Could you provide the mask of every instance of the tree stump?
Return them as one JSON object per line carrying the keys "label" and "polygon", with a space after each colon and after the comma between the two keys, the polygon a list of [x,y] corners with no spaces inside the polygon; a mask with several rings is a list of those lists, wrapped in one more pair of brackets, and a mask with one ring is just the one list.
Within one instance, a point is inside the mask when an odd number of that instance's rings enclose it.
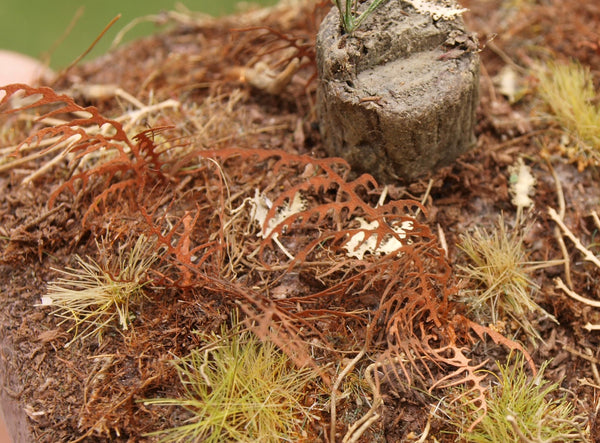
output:
{"label": "tree stump", "polygon": [[416,10],[411,3],[400,0],[390,0],[382,4],[351,36],[343,33],[337,8],[332,8],[321,24],[316,45],[319,79],[317,108],[324,145],[329,154],[345,158],[356,172],[368,172],[382,183],[415,179],[451,162],[474,145],[475,114],[479,96],[479,60],[476,39],[465,30],[461,17],[447,18]]}

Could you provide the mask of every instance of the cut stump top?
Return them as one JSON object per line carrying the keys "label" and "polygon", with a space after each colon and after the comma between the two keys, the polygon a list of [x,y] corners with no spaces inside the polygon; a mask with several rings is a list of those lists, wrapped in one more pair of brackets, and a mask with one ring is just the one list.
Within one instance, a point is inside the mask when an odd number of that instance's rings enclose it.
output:
{"label": "cut stump top", "polygon": [[317,39],[317,60],[319,69],[318,108],[321,129],[326,149],[330,155],[339,156],[347,160],[356,172],[369,172],[381,182],[391,182],[399,179],[412,180],[450,163],[474,145],[475,112],[478,103],[479,63],[476,39],[466,32],[461,18],[435,20],[431,15],[419,12],[406,1],[391,0],[381,5],[352,35],[343,34],[337,9],[333,8],[323,21]]}

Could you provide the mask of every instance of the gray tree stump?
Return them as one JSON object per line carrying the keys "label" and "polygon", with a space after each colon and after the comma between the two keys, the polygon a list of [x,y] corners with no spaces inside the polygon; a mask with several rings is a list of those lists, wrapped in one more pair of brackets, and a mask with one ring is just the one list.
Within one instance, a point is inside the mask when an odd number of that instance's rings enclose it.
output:
{"label": "gray tree stump", "polygon": [[412,180],[449,163],[474,145],[475,112],[478,103],[479,63],[476,40],[466,32],[462,18],[436,20],[432,15],[419,12],[409,3],[399,0],[389,0],[382,5],[351,35],[343,34],[337,9],[333,7],[322,23],[317,38],[317,59],[319,74],[318,99],[317,106],[324,145],[330,155],[342,157],[350,163],[354,171],[371,173],[379,182],[386,183],[399,179]]}

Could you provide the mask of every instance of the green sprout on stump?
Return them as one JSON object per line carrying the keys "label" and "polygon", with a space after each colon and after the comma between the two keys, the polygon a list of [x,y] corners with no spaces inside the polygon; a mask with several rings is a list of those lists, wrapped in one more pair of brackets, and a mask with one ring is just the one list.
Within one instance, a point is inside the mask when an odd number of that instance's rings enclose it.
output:
{"label": "green sprout on stump", "polygon": [[359,1],[357,0],[333,0],[340,14],[340,20],[345,33],[349,34],[353,33],[372,12],[382,3],[387,0],[373,0],[366,10],[359,14],[357,13]]}
{"label": "green sprout on stump", "polygon": [[[387,0],[372,0],[365,11],[359,14],[358,11],[360,0],[333,0],[339,12],[343,29],[346,34],[351,34],[361,25],[363,21],[373,13],[376,8]],[[423,14],[431,15],[434,20],[453,20],[467,10],[459,7],[454,0],[404,0],[404,2],[412,6],[418,13]]]}
{"label": "green sprout on stump", "polygon": [[158,398],[144,401],[144,405],[178,406],[187,410],[192,416],[178,427],[153,432],[148,436],[158,436],[161,442],[192,441],[215,442],[235,441],[278,442],[299,440],[302,421],[311,418],[308,407],[302,404],[308,383],[318,374],[312,368],[296,369],[287,356],[279,351],[272,342],[262,342],[250,332],[232,332],[222,329],[221,336],[213,335],[208,337],[208,344],[202,349],[192,351],[188,356],[176,359],[174,363],[183,387],[183,395],[178,398]]}

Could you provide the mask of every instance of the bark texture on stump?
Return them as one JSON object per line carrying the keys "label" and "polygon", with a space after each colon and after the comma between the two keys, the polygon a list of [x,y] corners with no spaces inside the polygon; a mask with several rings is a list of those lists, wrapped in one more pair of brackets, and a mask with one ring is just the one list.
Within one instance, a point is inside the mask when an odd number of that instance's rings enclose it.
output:
{"label": "bark texture on stump", "polygon": [[474,145],[475,112],[478,103],[479,61],[474,38],[467,33],[461,18],[437,20],[429,14],[417,12],[410,3],[399,0],[389,0],[382,5],[351,35],[343,34],[337,9],[333,8],[322,22],[317,39],[317,60],[319,72],[318,103],[319,120],[325,146],[329,154],[347,159],[355,172],[367,172],[383,183],[400,179],[411,180],[450,163]]}

